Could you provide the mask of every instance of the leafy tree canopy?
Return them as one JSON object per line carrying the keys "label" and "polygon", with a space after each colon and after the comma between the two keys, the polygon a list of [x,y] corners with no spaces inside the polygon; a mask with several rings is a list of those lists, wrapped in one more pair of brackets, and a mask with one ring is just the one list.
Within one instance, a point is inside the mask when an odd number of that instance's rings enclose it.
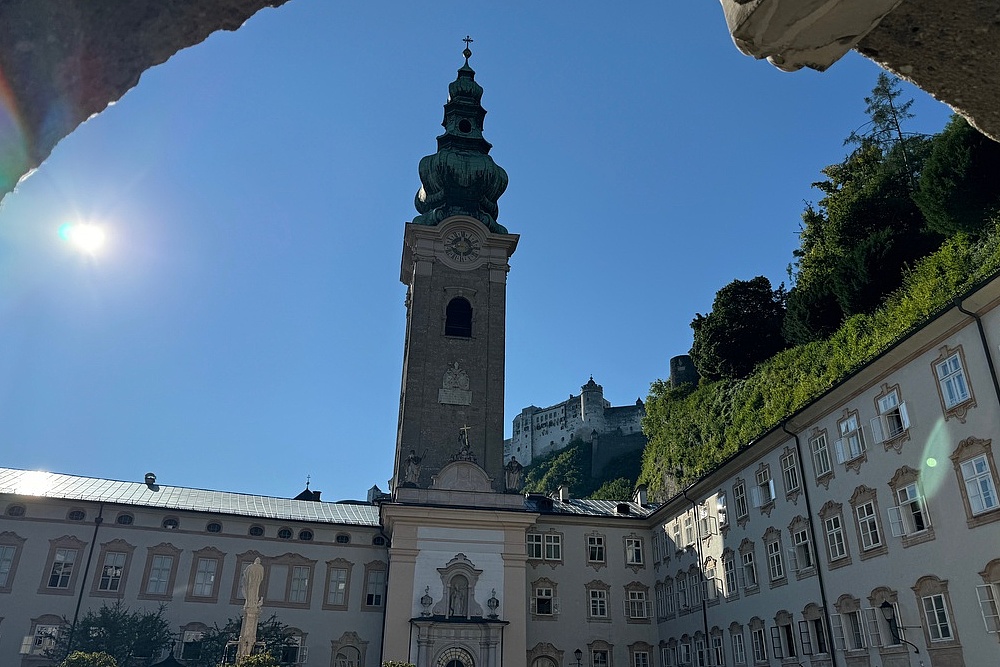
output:
{"label": "leafy tree canopy", "polygon": [[782,285],[775,291],[766,277],[759,276],[747,281],[736,280],[716,292],[712,312],[705,316],[698,314],[691,324],[694,334],[694,341],[690,355],[701,377],[710,380],[742,378],[749,374],[756,364],[770,357],[785,347],[782,330],[785,308],[785,293]]}
{"label": "leafy tree canopy", "polygon": [[74,651],[64,660],[59,665],[59,667],[118,667],[118,664],[114,658],[106,653],[100,652],[90,652]]}
{"label": "leafy tree canopy", "polygon": [[630,499],[633,493],[634,483],[628,479],[620,477],[603,484],[589,496],[592,499],[615,501],[621,501]]}
{"label": "leafy tree canopy", "polygon": [[[189,667],[217,667],[227,655],[227,645],[230,653],[235,651],[234,643],[238,641],[242,626],[242,618],[230,618],[223,627],[215,626],[204,632],[200,644],[192,655],[185,655],[184,662]],[[287,625],[279,620],[275,614],[266,619],[258,622],[256,654],[248,657],[260,660],[270,659],[280,664],[284,652],[291,649],[293,642]],[[268,667],[269,663],[264,662],[260,664],[248,663],[254,667]]]}
{"label": "leafy tree canopy", "polygon": [[269,653],[262,653],[243,657],[236,662],[236,667],[280,667],[280,661]]}
{"label": "leafy tree canopy", "polygon": [[[525,480],[524,491],[532,493],[550,494],[555,492],[560,485],[567,485],[573,498],[592,498],[597,490],[608,482],[621,478],[628,483],[628,491],[613,500],[626,500],[631,497],[633,488],[641,470],[643,450],[630,451],[614,458],[595,476],[591,476],[591,444],[575,438],[564,449],[550,454],[535,461],[525,468]],[[616,486],[616,491],[625,488]]]}
{"label": "leafy tree canopy", "polygon": [[172,636],[170,625],[164,617],[165,608],[162,604],[155,611],[131,610],[120,600],[111,605],[104,605],[98,610],[88,610],[72,630],[67,626],[56,636],[52,646],[46,650],[45,655],[57,661],[70,654],[70,649],[83,653],[98,654],[103,653],[113,658],[118,667],[147,667],[157,660],[162,652],[170,647]]}

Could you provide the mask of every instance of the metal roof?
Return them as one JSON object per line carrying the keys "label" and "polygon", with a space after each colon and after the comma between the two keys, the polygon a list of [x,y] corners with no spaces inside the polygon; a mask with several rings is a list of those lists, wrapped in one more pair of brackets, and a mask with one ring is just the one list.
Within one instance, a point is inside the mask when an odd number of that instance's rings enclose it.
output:
{"label": "metal roof", "polygon": [[[536,495],[529,495],[525,501],[525,507],[530,511],[535,511],[545,514],[562,514],[603,517],[630,518],[634,519],[647,517],[656,509],[656,505],[642,505],[632,502],[586,499],[570,499],[563,501]],[[629,507],[627,513],[619,511],[620,506],[623,510],[625,506]]]}
{"label": "metal roof", "polygon": [[164,509],[197,511],[272,519],[366,526],[379,526],[378,508],[367,503],[304,501],[264,496],[110,480],[36,471],[0,468],[0,494],[10,494],[160,508]]}

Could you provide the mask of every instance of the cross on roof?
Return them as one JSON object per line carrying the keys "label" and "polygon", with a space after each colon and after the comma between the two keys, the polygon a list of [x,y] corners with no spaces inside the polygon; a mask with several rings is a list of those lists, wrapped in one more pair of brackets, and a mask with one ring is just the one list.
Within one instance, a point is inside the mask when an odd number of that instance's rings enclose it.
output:
{"label": "cross on roof", "polygon": [[475,41],[468,35],[463,40],[466,44],[467,49],[469,45],[470,44]]}

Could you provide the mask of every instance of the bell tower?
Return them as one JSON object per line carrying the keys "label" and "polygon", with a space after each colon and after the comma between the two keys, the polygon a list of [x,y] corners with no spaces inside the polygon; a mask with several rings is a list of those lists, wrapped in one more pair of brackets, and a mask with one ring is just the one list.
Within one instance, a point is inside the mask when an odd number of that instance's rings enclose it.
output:
{"label": "bell tower", "polygon": [[414,490],[444,489],[503,493],[508,490],[503,458],[503,415],[505,342],[506,276],[519,237],[497,223],[498,199],[508,186],[507,173],[488,156],[492,145],[483,138],[484,109],[481,104],[482,90],[469,63],[470,49],[464,49],[465,62],[449,87],[449,97],[444,109],[444,133],[437,138],[437,151],[419,162],[421,186],[414,200],[418,215],[405,226],[400,279],[407,287],[407,321],[393,488],[394,497],[403,501],[428,501],[428,495]]}

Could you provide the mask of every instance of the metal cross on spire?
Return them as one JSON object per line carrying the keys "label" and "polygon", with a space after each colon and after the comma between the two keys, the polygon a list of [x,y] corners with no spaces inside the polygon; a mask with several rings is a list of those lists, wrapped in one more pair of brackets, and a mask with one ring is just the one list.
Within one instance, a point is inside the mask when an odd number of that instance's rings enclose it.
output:
{"label": "metal cross on spire", "polygon": [[472,53],[469,46],[474,40],[468,35],[462,40],[466,43],[466,47],[463,51],[463,55],[468,63],[468,59],[471,57]]}

